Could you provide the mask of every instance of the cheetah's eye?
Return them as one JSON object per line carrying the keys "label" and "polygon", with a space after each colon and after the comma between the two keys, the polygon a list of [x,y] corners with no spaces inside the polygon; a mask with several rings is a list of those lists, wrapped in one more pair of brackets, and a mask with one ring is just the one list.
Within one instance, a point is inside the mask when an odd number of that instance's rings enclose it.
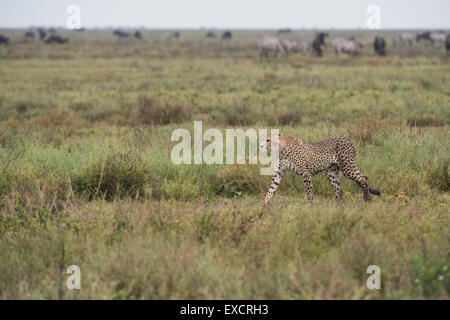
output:
{"label": "cheetah's eye", "polygon": [[267,142],[270,142],[270,139],[267,139]]}

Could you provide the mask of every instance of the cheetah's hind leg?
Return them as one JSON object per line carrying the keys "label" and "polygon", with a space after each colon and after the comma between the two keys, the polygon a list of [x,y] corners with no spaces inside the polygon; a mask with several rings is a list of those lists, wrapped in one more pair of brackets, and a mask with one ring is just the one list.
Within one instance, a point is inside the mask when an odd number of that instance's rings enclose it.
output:
{"label": "cheetah's hind leg", "polygon": [[360,173],[361,172],[357,169],[356,164],[352,164],[345,167],[344,167],[342,171],[347,178],[354,181],[360,186],[363,191],[365,201],[370,201],[372,197],[371,198],[371,194],[377,195],[381,195],[381,192],[377,190],[369,188],[368,181],[368,177]]}
{"label": "cheetah's hind leg", "polygon": [[[381,192],[379,190],[373,189],[369,187],[368,189],[370,194],[373,195],[381,196]],[[365,179],[368,184],[368,177],[364,175],[363,176]]]}
{"label": "cheetah's hind leg", "polygon": [[342,200],[343,196],[343,192],[339,181],[339,169],[336,167],[330,167],[326,172],[327,177],[330,185],[334,191],[335,193],[335,198],[337,203],[340,204]]}

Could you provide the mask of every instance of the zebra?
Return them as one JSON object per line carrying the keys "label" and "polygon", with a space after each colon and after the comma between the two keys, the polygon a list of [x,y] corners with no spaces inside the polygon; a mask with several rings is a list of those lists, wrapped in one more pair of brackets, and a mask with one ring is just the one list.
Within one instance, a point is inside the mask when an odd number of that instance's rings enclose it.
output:
{"label": "zebra", "polygon": [[265,36],[258,40],[258,46],[260,53],[260,61],[264,58],[269,58],[269,54],[271,51],[276,58],[279,54],[282,57],[286,57],[287,53],[286,54],[286,50],[281,43],[278,38],[275,37]]}
{"label": "zebra", "polygon": [[445,44],[447,37],[445,33],[439,32],[433,32],[430,34],[430,38],[433,43],[436,42],[444,42]]}
{"label": "zebra", "polygon": [[357,44],[355,40],[349,40],[342,38],[335,38],[332,43],[336,56],[338,56],[342,53],[345,53],[351,56],[355,56],[357,53]]}
{"label": "zebra", "polygon": [[414,35],[411,33],[402,33],[393,38],[393,43],[395,47],[404,43],[409,43],[407,44],[412,45],[413,43]]}
{"label": "zebra", "polygon": [[312,49],[310,44],[305,40],[299,40],[285,39],[287,40],[283,40],[282,44],[287,54],[292,52],[295,53],[300,53],[304,54],[311,53]]}
{"label": "zebra", "polygon": [[353,36],[348,39],[348,40],[353,41],[354,41],[357,46],[357,47],[362,48],[364,47],[364,41],[362,37],[357,37]]}

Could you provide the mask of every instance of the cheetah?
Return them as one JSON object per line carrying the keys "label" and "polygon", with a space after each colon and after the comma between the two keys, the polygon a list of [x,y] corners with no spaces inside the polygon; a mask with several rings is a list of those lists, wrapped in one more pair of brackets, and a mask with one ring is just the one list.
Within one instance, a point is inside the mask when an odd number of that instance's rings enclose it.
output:
{"label": "cheetah", "polygon": [[302,176],[306,189],[307,198],[310,203],[313,203],[312,180],[312,176],[320,172],[325,171],[330,185],[335,193],[335,198],[338,204],[342,202],[343,194],[339,181],[339,169],[343,172],[344,176],[354,181],[362,188],[365,202],[371,200],[371,194],[376,195],[381,195],[380,191],[370,188],[368,184],[368,177],[362,174],[358,169],[356,165],[356,158],[355,147],[353,143],[349,138],[341,136],[334,136],[320,142],[306,143],[297,138],[280,135],[269,135],[262,138],[260,145],[261,149],[268,151],[271,147],[278,148],[279,158],[274,165],[274,174],[269,189],[265,198],[265,205],[269,205],[272,198],[279,186],[283,176],[286,171],[290,171]]}

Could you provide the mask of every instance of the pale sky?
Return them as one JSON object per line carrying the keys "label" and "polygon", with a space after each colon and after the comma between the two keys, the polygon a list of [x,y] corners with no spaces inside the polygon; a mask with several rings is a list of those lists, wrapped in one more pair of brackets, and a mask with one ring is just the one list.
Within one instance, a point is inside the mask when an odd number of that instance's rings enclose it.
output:
{"label": "pale sky", "polygon": [[71,5],[78,5],[81,10],[81,23],[84,28],[101,27],[118,27],[177,28],[255,28],[259,29],[270,28],[335,28],[339,29],[366,28],[367,15],[366,10],[369,5],[378,5],[381,11],[381,29],[420,29],[450,29],[450,0],[157,0],[12,0],[0,0],[0,28],[22,28],[32,26],[65,26],[68,18],[67,7]]}

